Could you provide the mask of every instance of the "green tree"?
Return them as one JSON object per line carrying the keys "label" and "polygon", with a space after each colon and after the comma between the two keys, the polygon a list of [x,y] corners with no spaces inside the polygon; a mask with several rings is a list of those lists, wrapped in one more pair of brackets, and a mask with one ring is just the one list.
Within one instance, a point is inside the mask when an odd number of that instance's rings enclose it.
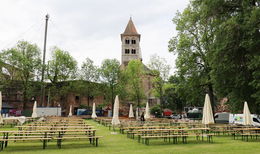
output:
{"label": "green tree", "polygon": [[[144,76],[144,66],[140,60],[131,60],[128,64],[126,68],[125,73],[128,79],[127,81],[128,85],[127,88],[129,95],[130,99],[135,101],[137,103],[137,107],[140,108],[141,101],[145,98],[145,94],[144,93],[142,77]],[[139,116],[139,113],[138,114]]]}
{"label": "green tree", "polygon": [[165,106],[165,102],[164,97],[165,91],[164,87],[165,83],[168,79],[170,69],[170,65],[168,65],[166,59],[162,58],[157,55],[152,55],[148,64],[148,67],[152,70],[154,77],[152,81],[153,85],[153,89],[156,97],[160,98],[161,108],[164,108]]}
{"label": "green tree", "polygon": [[10,65],[10,66],[8,70],[11,82],[13,80],[17,80],[21,81],[22,85],[23,101],[23,109],[27,108],[26,107],[26,105],[30,100],[31,98],[37,94],[33,89],[34,89],[36,85],[33,81],[38,78],[41,66],[40,51],[40,50],[36,44],[30,44],[29,42],[23,41],[19,41],[16,46],[16,47],[9,49],[5,50],[1,53],[1,57],[4,63]]}
{"label": "green tree", "polygon": [[108,93],[107,97],[110,98],[112,107],[113,107],[114,103],[114,99],[117,94],[119,94],[119,90],[118,92],[119,87],[120,73],[121,75],[120,68],[120,64],[118,60],[114,59],[105,59],[102,63],[100,70],[101,80],[101,81],[107,85],[108,89],[106,91],[107,95]]}
{"label": "green tree", "polygon": [[260,72],[259,68],[260,64],[260,22],[259,23],[260,15],[260,2],[255,0],[240,0],[234,1],[218,0],[214,1],[206,0],[205,1],[197,0],[193,4],[200,6],[203,19],[211,20],[217,23],[216,30],[214,34],[214,43],[212,46],[213,52],[212,52],[210,61],[212,70],[211,73],[212,79],[216,92],[219,97],[228,97],[229,101],[228,102],[231,106],[233,112],[241,111],[243,106],[243,101],[248,101],[249,105],[253,112],[260,113],[259,102],[260,104],[260,83],[259,76]]}
{"label": "green tree", "polygon": [[52,54],[51,58],[48,62],[47,69],[47,77],[51,82],[51,86],[49,87],[51,92],[49,93],[53,94],[52,98],[54,99],[58,99],[58,97],[66,94],[70,89],[72,83],[63,83],[66,81],[72,80],[76,78],[77,68],[77,61],[66,51],[64,51],[56,47],[55,46],[52,50]]}
{"label": "green tree", "polygon": [[215,27],[214,29],[215,22],[209,19],[205,19],[201,17],[201,11],[200,5],[195,5],[192,0],[191,3],[182,13],[177,13],[177,14],[173,21],[176,25],[176,29],[178,32],[177,36],[173,37],[169,42],[169,51],[177,54],[176,66],[177,68],[177,76],[182,80],[180,83],[180,87],[185,88],[185,95],[182,95],[186,98],[183,98],[192,104],[198,106],[202,105],[205,93],[206,91],[209,95],[214,108],[214,92],[213,87],[212,78],[210,73],[212,68],[211,67],[209,54],[212,52],[212,45],[214,41],[214,35]]}
{"label": "green tree", "polygon": [[90,99],[94,96],[100,93],[99,90],[100,92],[99,85],[98,87],[96,83],[99,79],[99,74],[98,67],[94,65],[94,63],[90,58],[86,58],[81,67],[80,74],[80,81],[83,81],[78,83],[80,84],[77,87],[80,93],[83,95],[87,96],[88,102],[88,107],[89,105]]}

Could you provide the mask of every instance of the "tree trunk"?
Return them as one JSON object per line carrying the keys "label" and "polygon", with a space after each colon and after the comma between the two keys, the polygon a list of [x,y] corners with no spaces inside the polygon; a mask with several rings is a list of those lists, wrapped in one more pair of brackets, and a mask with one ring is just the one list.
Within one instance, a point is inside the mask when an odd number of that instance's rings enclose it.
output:
{"label": "tree trunk", "polygon": [[214,97],[213,88],[212,84],[209,84],[208,87],[208,92],[210,99],[212,107],[213,112],[213,116],[215,112],[215,102]]}

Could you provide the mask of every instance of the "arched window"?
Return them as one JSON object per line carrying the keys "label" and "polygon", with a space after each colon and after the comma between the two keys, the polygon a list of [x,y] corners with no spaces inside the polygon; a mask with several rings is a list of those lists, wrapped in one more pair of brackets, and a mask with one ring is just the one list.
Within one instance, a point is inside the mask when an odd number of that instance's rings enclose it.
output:
{"label": "arched window", "polygon": [[129,49],[125,49],[125,54],[129,54],[130,52],[130,50]]}
{"label": "arched window", "polygon": [[126,39],[125,42],[125,44],[130,44],[130,40]]}
{"label": "arched window", "polygon": [[132,54],[136,54],[136,49],[132,49],[131,52]]}

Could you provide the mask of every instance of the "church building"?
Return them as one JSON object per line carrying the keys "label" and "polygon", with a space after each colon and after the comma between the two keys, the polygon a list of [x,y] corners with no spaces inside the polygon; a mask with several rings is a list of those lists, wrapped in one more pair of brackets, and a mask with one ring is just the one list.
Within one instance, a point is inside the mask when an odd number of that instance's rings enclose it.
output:
{"label": "church building", "polygon": [[[138,59],[138,60],[142,61],[142,55],[140,46],[141,34],[138,33],[134,24],[132,20],[132,18],[131,17],[124,31],[121,35],[121,43],[122,48],[121,53],[121,68],[125,68],[129,62],[129,61]],[[154,77],[150,72],[151,72],[151,70],[143,64],[144,68],[145,74],[142,78],[144,92],[147,99],[148,100],[143,100],[143,102],[149,102],[150,106],[152,106],[159,103],[159,99],[155,98],[152,92],[152,81]]]}

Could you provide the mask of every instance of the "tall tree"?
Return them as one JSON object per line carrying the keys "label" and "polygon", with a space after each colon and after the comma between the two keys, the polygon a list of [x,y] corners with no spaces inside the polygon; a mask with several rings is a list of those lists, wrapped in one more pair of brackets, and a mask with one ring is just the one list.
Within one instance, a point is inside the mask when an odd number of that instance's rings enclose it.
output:
{"label": "tall tree", "polygon": [[66,94],[68,90],[69,90],[71,85],[67,84],[63,84],[64,81],[72,80],[76,78],[77,68],[77,61],[66,51],[64,51],[56,47],[55,46],[52,50],[52,54],[51,58],[48,62],[47,69],[47,76],[49,80],[50,80],[52,85],[50,91],[51,89],[51,94],[54,94],[53,98],[56,99],[57,96],[60,96]]}
{"label": "tall tree", "polygon": [[162,58],[155,54],[156,55],[152,55],[148,64],[148,67],[152,70],[154,77],[152,81],[153,85],[153,89],[155,93],[155,96],[159,97],[161,105],[161,108],[163,108],[165,107],[165,103],[164,96],[165,92],[164,87],[165,83],[168,79],[170,69],[170,65],[168,65],[166,59]]}
{"label": "tall tree", "polygon": [[200,5],[195,5],[192,0],[191,3],[182,13],[177,13],[177,14],[173,21],[176,25],[176,29],[178,32],[177,36],[172,38],[169,43],[169,51],[174,53],[178,55],[176,62],[177,71],[177,75],[184,81],[179,84],[183,84],[182,87],[186,88],[186,94],[184,99],[191,102],[195,105],[201,106],[203,102],[203,98],[206,91],[209,95],[214,108],[214,93],[212,80],[210,72],[212,68],[209,59],[210,59],[209,54],[212,50],[211,47],[214,41],[214,24],[213,20],[201,18],[201,11]]}
{"label": "tall tree", "polygon": [[32,89],[34,88],[35,84],[33,83],[39,74],[40,70],[41,63],[40,56],[40,50],[36,44],[30,44],[29,42],[23,41],[19,41],[15,47],[11,49],[5,50],[1,53],[3,60],[6,64],[10,65],[9,74],[12,81],[15,77],[15,80],[20,80],[22,83],[22,90],[24,99],[23,102],[23,109],[27,108],[26,107],[26,103],[28,103],[31,98],[31,97],[35,96],[35,94]]}
{"label": "tall tree", "polygon": [[97,82],[99,79],[99,74],[98,67],[94,65],[94,63],[90,58],[86,58],[81,67],[80,74],[80,80],[84,81],[78,86],[78,87],[80,91],[79,92],[83,95],[87,96],[88,102],[88,107],[89,105],[90,99],[97,94],[100,89],[98,89],[98,87],[95,82]]}
{"label": "tall tree", "polygon": [[260,80],[259,76],[260,72],[259,68],[260,64],[260,22],[259,23],[260,15],[260,2],[255,0],[230,0],[232,1],[220,0],[213,1],[207,0],[203,1],[197,0],[193,3],[201,6],[201,12],[203,12],[203,18],[213,20],[219,25],[215,34],[215,41],[213,46],[214,50],[211,61],[212,67],[212,72],[211,72],[214,84],[217,94],[221,97],[228,97],[229,101],[228,102],[231,106],[232,111],[236,112],[238,111],[242,111],[243,102],[248,101],[249,105],[253,112],[260,113],[259,103],[260,99],[259,92],[260,94]]}
{"label": "tall tree", "polygon": [[[125,73],[128,79],[128,85],[127,89],[131,100],[133,100],[137,103],[137,107],[140,108],[141,100],[145,98],[145,96],[144,91],[142,78],[144,74],[144,66],[140,60],[131,60],[128,64],[126,68]],[[137,111],[139,112],[139,110]],[[137,114],[139,115],[139,113]]]}
{"label": "tall tree", "polygon": [[108,92],[109,93],[108,98],[110,98],[112,106],[113,108],[114,103],[114,99],[116,94],[118,94],[118,88],[120,76],[120,64],[118,60],[114,59],[105,59],[102,63],[100,70],[101,80],[102,82],[106,84],[109,89]]}

